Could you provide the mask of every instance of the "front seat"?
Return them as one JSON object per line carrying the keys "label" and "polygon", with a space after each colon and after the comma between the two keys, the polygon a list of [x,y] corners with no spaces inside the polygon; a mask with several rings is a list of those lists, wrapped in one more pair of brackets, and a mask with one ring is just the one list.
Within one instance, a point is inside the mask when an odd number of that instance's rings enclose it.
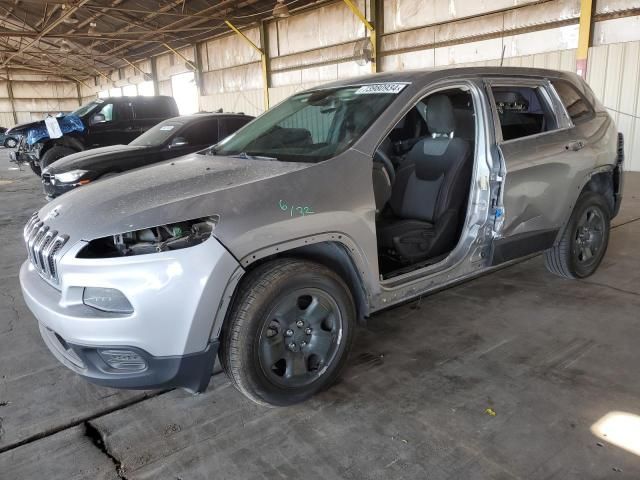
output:
{"label": "front seat", "polygon": [[404,263],[411,264],[443,254],[453,249],[457,241],[459,221],[465,206],[470,185],[472,158],[469,142],[455,136],[455,122],[453,109],[450,100],[446,95],[436,94],[427,99],[427,124],[432,136],[421,140],[414,145],[396,174],[396,179],[389,203],[394,218],[381,222],[377,230],[379,243],[383,251],[397,257]]}

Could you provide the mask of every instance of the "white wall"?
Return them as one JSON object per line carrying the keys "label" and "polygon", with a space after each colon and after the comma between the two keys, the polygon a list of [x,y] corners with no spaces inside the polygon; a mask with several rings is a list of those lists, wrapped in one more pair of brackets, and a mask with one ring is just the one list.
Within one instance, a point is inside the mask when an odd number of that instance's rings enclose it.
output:
{"label": "white wall", "polygon": [[[75,82],[48,75],[35,75],[31,72],[21,72],[11,71],[9,75],[14,99],[14,103],[18,124],[42,119],[48,114],[54,115],[60,112],[67,112],[77,109],[79,105],[77,87]],[[0,80],[0,125],[6,127],[15,125],[12,107],[9,97],[8,80]]]}
{"label": "white wall", "polygon": [[[535,0],[502,0],[482,1],[460,0],[386,0],[382,3],[384,32],[381,36],[381,59],[378,71],[485,64],[498,65],[504,52],[504,65],[534,66],[575,71],[575,50],[577,46],[580,0],[556,0],[541,3]],[[270,59],[269,90],[270,104],[274,105],[296,92],[326,82],[370,73],[370,65],[359,66],[353,59],[354,45],[367,34],[364,26],[340,0],[286,18],[270,21],[265,25],[267,45],[262,45],[258,27],[242,31],[259,47],[267,49]],[[627,169],[640,170],[640,92],[640,16],[623,16],[596,22],[593,31],[593,46],[590,50],[587,78],[596,93],[610,110],[626,139]],[[199,109],[210,111],[220,109],[258,115],[264,110],[263,81],[259,53],[236,34],[232,33],[180,50],[181,54],[195,64],[199,57],[202,74],[198,77]],[[13,87],[27,97],[20,100],[21,118],[78,104],[74,82],[62,82],[52,86]],[[141,71],[151,74],[151,59],[136,63],[139,70],[129,66],[114,72],[111,78],[97,77],[97,88],[81,86],[83,103],[115,82],[119,86],[139,83],[145,79]],[[172,95],[171,77],[189,70],[182,56],[170,53],[155,57],[159,94]],[[596,0],[595,14],[622,13],[640,8],[640,0]],[[5,86],[0,80],[0,123],[13,124]],[[356,0],[357,6],[369,16],[367,0]]]}
{"label": "white wall", "polygon": [[[575,57],[578,39],[579,0],[559,0],[541,3],[531,0],[498,0],[490,2],[473,2],[466,0],[384,0],[384,30],[379,71],[471,65],[499,65],[504,51],[504,66],[530,66],[575,71]],[[365,35],[364,28],[341,1],[284,19],[269,22],[267,26],[269,55],[271,60],[270,103],[274,105],[296,92],[325,82],[369,73],[370,65],[359,66],[352,59],[354,42]],[[626,140],[626,169],[640,171],[640,92],[640,60],[638,51],[640,42],[640,16],[632,16],[598,22],[594,24],[593,46],[590,50],[587,77],[595,92],[611,112]],[[201,87],[200,105],[202,109],[241,111],[255,115],[263,111],[262,83],[259,56],[238,37],[231,35],[207,43],[204,81]],[[618,12],[640,7],[640,0],[597,0],[596,13]],[[258,29],[250,29],[245,32],[259,45]],[[365,0],[359,0],[360,9],[365,10]],[[503,11],[516,5],[523,8]]]}

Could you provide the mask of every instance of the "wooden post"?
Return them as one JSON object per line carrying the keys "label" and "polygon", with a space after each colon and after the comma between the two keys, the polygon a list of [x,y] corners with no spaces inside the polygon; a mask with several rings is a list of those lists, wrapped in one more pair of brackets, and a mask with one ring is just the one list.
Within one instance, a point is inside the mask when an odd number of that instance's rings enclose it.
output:
{"label": "wooden post", "polygon": [[18,124],[18,120],[16,111],[15,107],[15,103],[13,93],[11,78],[9,68],[6,68],[8,94],[11,106],[13,116],[14,124]]}

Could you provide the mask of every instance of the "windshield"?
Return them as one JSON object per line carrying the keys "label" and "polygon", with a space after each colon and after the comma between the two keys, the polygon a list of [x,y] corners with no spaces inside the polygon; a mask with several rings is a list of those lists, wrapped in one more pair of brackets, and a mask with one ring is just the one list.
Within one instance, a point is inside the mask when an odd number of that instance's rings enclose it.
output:
{"label": "windshield", "polygon": [[328,159],[342,152],[357,140],[406,85],[395,83],[343,87],[321,90],[295,95],[267,112],[220,143],[210,151],[212,155],[242,155],[297,162],[316,162]]}
{"label": "windshield", "polygon": [[175,134],[175,133],[182,125],[182,123],[174,121],[164,121],[153,127],[129,143],[129,145],[140,146],[158,146],[162,144]]}
{"label": "windshield", "polygon": [[70,115],[75,115],[81,117],[85,115],[89,112],[95,107],[100,104],[104,102],[101,101],[93,101],[85,105],[70,113]]}

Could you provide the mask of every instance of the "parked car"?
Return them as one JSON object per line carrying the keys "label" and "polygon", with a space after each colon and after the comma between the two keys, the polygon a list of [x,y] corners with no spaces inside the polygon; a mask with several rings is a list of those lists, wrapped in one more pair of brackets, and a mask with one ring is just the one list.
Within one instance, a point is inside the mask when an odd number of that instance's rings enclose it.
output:
{"label": "parked car", "polygon": [[0,127],[0,144],[6,148],[15,148],[18,144],[19,137],[15,136],[7,135],[8,128]]}
{"label": "parked car", "polygon": [[161,121],[178,115],[177,105],[172,97],[162,96],[133,96],[129,97],[116,97],[94,100],[67,115],[52,117],[58,125],[60,131],[50,131],[52,126],[47,126],[44,120],[18,125],[9,130],[9,135],[22,135],[23,139],[18,146],[18,150],[10,154],[12,161],[28,163],[33,171],[40,177],[42,170],[60,158],[73,153],[104,146],[128,143],[147,130]]}
{"label": "parked car", "polygon": [[216,143],[253,119],[253,117],[242,114],[222,113],[209,113],[177,117],[161,122],[135,139],[127,145],[118,145],[99,148],[69,155],[57,161],[43,170],[42,179],[45,194],[50,200],[72,189],[101,178],[168,159],[191,153],[203,149]]}
{"label": "parked car", "polygon": [[595,272],[607,249],[611,219],[617,214],[622,196],[623,142],[611,117],[582,79],[571,73],[539,69],[482,67],[391,73],[346,80],[299,93],[271,109],[210,150],[139,169],[65,194],[35,213],[23,230],[29,253],[19,275],[26,303],[36,316],[45,342],[62,363],[94,383],[123,388],[152,388],[179,386],[197,392],[207,387],[216,355],[235,386],[258,404],[285,405],[301,402],[332,383],[343,369],[359,321],[380,310],[475,276],[496,266],[541,251],[550,272],[568,278],[584,278]]}

